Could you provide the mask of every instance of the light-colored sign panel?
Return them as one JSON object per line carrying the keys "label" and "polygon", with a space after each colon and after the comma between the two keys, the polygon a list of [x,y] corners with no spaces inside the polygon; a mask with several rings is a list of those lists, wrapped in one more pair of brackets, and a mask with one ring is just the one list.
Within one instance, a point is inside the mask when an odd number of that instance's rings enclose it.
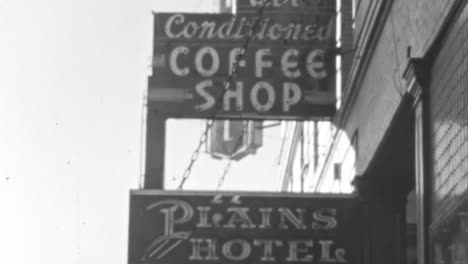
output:
{"label": "light-colored sign panel", "polygon": [[262,122],[256,121],[226,120],[215,120],[210,130],[206,147],[206,151],[213,157],[219,159],[226,159],[239,160],[250,154],[255,154],[258,148],[262,147],[263,141],[263,136]]}

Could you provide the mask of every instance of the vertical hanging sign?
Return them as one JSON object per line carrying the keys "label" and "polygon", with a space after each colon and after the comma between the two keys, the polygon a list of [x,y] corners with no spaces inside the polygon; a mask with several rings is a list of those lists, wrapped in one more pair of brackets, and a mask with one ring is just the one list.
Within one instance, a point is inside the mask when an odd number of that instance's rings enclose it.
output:
{"label": "vertical hanging sign", "polygon": [[206,150],[213,158],[239,160],[250,154],[255,154],[258,148],[262,147],[263,136],[262,132],[263,130],[261,122],[255,121],[227,120],[216,120],[211,128],[209,132],[209,136],[207,141]]}
{"label": "vertical hanging sign", "polygon": [[[336,2],[333,0],[271,0],[265,7],[264,12],[269,14],[274,13],[278,13],[285,14],[289,13],[302,14],[309,14],[332,13],[336,11],[334,3],[330,5],[330,2]],[[256,13],[259,8],[263,5],[263,0],[237,0],[237,13],[245,14],[248,13]]]}

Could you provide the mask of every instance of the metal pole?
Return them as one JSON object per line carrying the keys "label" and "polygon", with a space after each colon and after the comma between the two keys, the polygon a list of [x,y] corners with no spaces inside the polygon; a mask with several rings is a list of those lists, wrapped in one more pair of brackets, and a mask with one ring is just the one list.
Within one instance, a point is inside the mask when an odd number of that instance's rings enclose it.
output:
{"label": "metal pole", "polygon": [[148,102],[147,120],[146,129],[146,147],[145,168],[143,188],[146,189],[164,189],[164,166],[165,150],[166,118],[152,108],[150,102]]}

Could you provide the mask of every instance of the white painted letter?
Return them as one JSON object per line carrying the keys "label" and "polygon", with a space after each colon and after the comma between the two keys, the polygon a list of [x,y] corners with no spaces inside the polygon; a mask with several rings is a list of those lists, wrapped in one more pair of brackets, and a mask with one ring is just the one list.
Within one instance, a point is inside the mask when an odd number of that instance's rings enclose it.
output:
{"label": "white painted letter", "polygon": [[[250,97],[251,97],[251,101],[253,106],[256,110],[261,112],[265,112],[269,110],[273,107],[275,100],[275,94],[274,89],[269,83],[265,82],[257,82],[252,89]],[[259,92],[262,88],[263,89],[267,92],[267,98],[268,98],[266,103],[262,104],[259,101]]]}
{"label": "white painted letter", "polygon": [[236,82],[236,89],[234,90],[230,89],[225,92],[223,104],[223,109],[226,111],[231,111],[230,102],[231,99],[235,99],[236,106],[236,110],[238,111],[242,111],[243,109],[243,83],[241,82]]}
{"label": "white painted letter", "polygon": [[244,229],[249,228],[255,228],[255,223],[254,225],[252,221],[248,215],[249,208],[244,207],[242,208],[236,207],[232,207],[227,209],[227,213],[232,213],[231,217],[228,222],[224,227],[229,228],[236,228],[235,224],[237,223],[241,223],[240,227]]}
{"label": "white painted letter", "polygon": [[[284,75],[289,78],[297,78],[301,76],[301,72],[297,69],[298,65],[297,61],[291,62],[290,63],[289,58],[292,56],[298,57],[299,53],[297,49],[288,49],[283,55],[281,61],[282,70]],[[296,70],[294,71],[290,71],[291,68],[296,68]]]}
{"label": "white painted letter", "polygon": [[335,254],[336,260],[340,263],[348,263],[348,260],[345,259],[346,252],[345,249],[341,248],[335,250]]}
{"label": "white painted letter", "polygon": [[250,0],[250,3],[252,7],[262,6],[263,2],[262,0]]}
{"label": "white painted letter", "polygon": [[[314,244],[312,240],[296,240],[294,241],[290,241],[288,242],[289,246],[289,255],[286,260],[289,262],[311,262],[314,258],[312,254],[306,254],[301,258],[299,257],[299,253],[308,253],[308,248],[312,248]],[[300,244],[305,246],[305,248],[299,248]]]}
{"label": "white painted letter", "polygon": [[[216,241],[213,239],[192,238],[189,240],[192,244],[192,254],[189,258],[189,260],[216,260],[220,259],[216,256]],[[201,255],[202,250],[206,252],[207,256],[203,258]],[[201,243],[205,242],[207,246],[203,247],[202,248]]]}
{"label": "white painted letter", "polygon": [[259,246],[263,245],[264,247],[264,253],[262,257],[261,256],[261,261],[275,261],[275,258],[272,253],[273,253],[273,246],[277,246],[275,247],[281,246],[283,245],[282,241],[278,240],[254,240],[253,242],[255,246]]}
{"label": "white painted letter", "polygon": [[261,211],[262,217],[262,222],[259,226],[259,228],[263,229],[267,229],[271,228],[271,216],[272,208],[259,208],[260,213]]}
{"label": "white painted letter", "polygon": [[[209,77],[216,73],[218,71],[219,67],[219,57],[217,53],[213,48],[209,47],[202,47],[197,53],[195,59],[195,66],[198,72],[204,77]],[[203,59],[205,55],[209,55],[211,58],[211,68],[207,69],[206,70],[203,66]]]}
{"label": "white painted letter", "polygon": [[330,247],[333,243],[333,241],[329,240],[319,240],[319,244],[321,245],[321,257],[320,262],[333,263],[337,261],[335,259],[331,257]]}
{"label": "white painted letter", "polygon": [[272,66],[272,62],[270,61],[265,61],[263,60],[264,56],[269,55],[271,55],[271,49],[260,49],[256,52],[255,61],[256,68],[255,71],[255,75],[257,78],[261,78],[263,75],[263,68],[271,68]]}
{"label": "white painted letter", "polygon": [[300,7],[300,4],[298,0],[292,0],[291,6],[292,5],[294,7]]}
{"label": "white painted letter", "polygon": [[[185,25],[183,30],[180,35],[181,35],[186,38],[189,39],[190,39],[195,36],[199,28],[199,27],[197,23],[192,21]],[[177,36],[178,38],[179,36],[179,35]]]}
{"label": "white painted letter", "polygon": [[326,77],[327,73],[324,68],[324,57],[325,53],[323,50],[317,49],[318,50],[314,50],[308,54],[306,61],[307,66],[307,70],[311,77],[315,78],[316,79],[322,79]]}
{"label": "white painted letter", "polygon": [[280,7],[288,2],[290,0],[281,0],[283,1],[279,0],[273,0],[273,6],[276,7]]}
{"label": "white painted letter", "polygon": [[[227,259],[236,261],[243,260],[250,256],[251,250],[251,248],[250,244],[245,240],[238,239],[234,240],[231,240],[225,243],[223,246],[222,250],[223,254]],[[242,250],[238,256],[234,256],[232,252],[232,248],[233,244],[237,244],[241,246]]]}
{"label": "white painted letter", "polygon": [[[162,200],[164,201],[157,202],[150,205],[145,210],[149,211],[167,204],[171,207],[160,209],[160,212],[165,215],[165,231],[164,235],[168,236],[174,234],[174,228],[175,224],[179,224],[187,222],[192,218],[193,214],[193,209],[189,204],[184,201],[180,200]],[[175,218],[175,215],[179,208],[182,212],[179,218]]]}
{"label": "white painted letter", "polygon": [[185,20],[184,15],[180,14],[175,14],[168,18],[168,19],[165,26],[165,31],[166,35],[170,38],[177,38],[180,33],[179,34],[175,34],[171,31],[171,27],[173,23],[178,24],[182,24],[184,21]]}
{"label": "white painted letter", "polygon": [[301,92],[300,88],[297,84],[288,82],[287,82],[283,84],[283,111],[288,112],[289,112],[291,106],[296,104],[300,101],[301,97]]}
{"label": "white painted letter", "polygon": [[[232,49],[229,55],[229,73],[231,73],[233,69],[234,63],[236,62],[241,50],[240,48],[236,48]],[[246,65],[246,63],[244,59],[242,59],[237,62],[239,63],[238,67],[245,67]]]}
{"label": "white painted letter", "polygon": [[216,101],[214,97],[209,93],[204,89],[206,89],[213,86],[213,85],[212,81],[208,80],[206,80],[196,85],[195,90],[197,93],[205,99],[205,103],[204,103],[200,105],[196,105],[195,108],[198,111],[204,111],[214,106]]}
{"label": "white painted letter", "polygon": [[200,207],[201,206],[197,207],[197,209],[199,212],[199,218],[200,220],[198,224],[197,223],[197,227],[202,228],[208,228],[212,227],[212,225],[208,223],[208,212],[212,209],[209,207]]}
{"label": "white painted letter", "polygon": [[189,49],[185,46],[181,46],[176,48],[171,52],[170,57],[170,68],[173,73],[178,76],[185,76],[190,73],[190,71],[188,67],[180,68],[177,64],[177,59],[180,54],[185,54],[186,56],[189,52]]}
{"label": "white painted letter", "polygon": [[286,223],[285,219],[286,220],[287,218],[288,222],[292,224],[295,228],[300,229],[306,229],[307,227],[303,224],[304,218],[305,209],[295,209],[298,214],[298,216],[291,212],[291,210],[287,208],[278,208],[278,210],[281,216],[280,225],[280,229],[288,229],[289,227]]}
{"label": "white painted letter", "polygon": [[[180,224],[188,222],[193,217],[193,208],[187,203],[185,201],[168,199],[156,202],[146,207],[147,212],[163,206],[169,206],[159,210],[164,214],[164,225],[165,223],[164,231],[164,235],[158,236],[149,244],[142,259],[147,260],[153,257],[160,258],[167,254],[183,241],[189,239],[191,232],[175,232],[174,228],[176,224]],[[173,243],[171,247],[167,248],[163,247],[169,242]]]}
{"label": "white painted letter", "polygon": [[322,209],[318,210],[313,213],[313,219],[318,222],[313,222],[312,225],[312,229],[316,229],[314,230],[321,229],[329,230],[335,228],[337,224],[337,220],[335,218],[336,213],[336,209],[328,208],[326,209]]}

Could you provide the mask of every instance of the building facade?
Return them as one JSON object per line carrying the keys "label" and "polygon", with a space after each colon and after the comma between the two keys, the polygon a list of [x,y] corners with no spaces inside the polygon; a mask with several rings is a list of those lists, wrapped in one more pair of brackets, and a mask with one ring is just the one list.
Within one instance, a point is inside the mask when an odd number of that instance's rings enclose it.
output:
{"label": "building facade", "polygon": [[368,228],[370,235],[366,263],[428,263],[439,264],[468,263],[468,57],[468,11],[467,0],[392,0],[382,1],[354,0],[353,60],[349,73],[343,80],[343,89],[339,111],[332,123],[337,129],[329,136],[328,152],[321,161],[318,172],[307,174],[311,183],[307,191],[340,192],[330,187],[332,182],[337,180],[352,180],[354,190],[374,209],[373,220]]}

